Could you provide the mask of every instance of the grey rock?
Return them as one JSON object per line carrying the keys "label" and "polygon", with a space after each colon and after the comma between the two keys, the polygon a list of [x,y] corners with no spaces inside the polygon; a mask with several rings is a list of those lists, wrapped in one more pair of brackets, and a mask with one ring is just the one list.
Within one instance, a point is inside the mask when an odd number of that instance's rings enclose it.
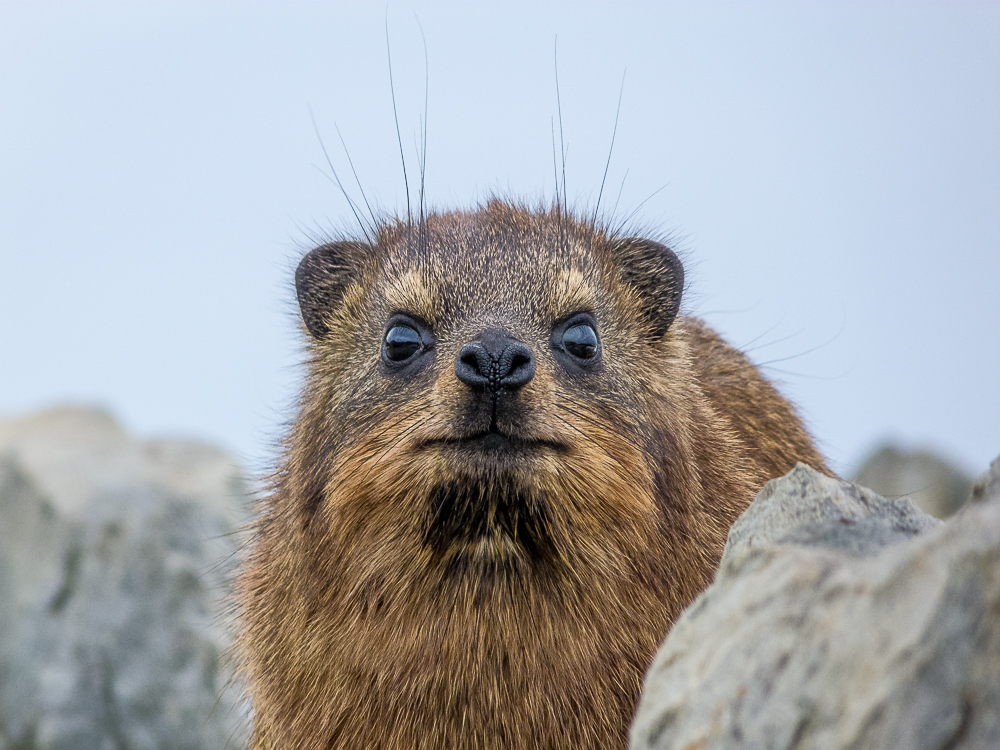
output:
{"label": "grey rock", "polygon": [[773,547],[785,544],[811,545],[841,550],[859,556],[870,555],[893,543],[907,539],[939,526],[941,522],[919,509],[906,497],[888,500],[863,487],[842,482],[819,474],[802,463],[783,478],[767,483],[750,506],[731,527],[724,553],[724,560],[742,560],[751,549],[762,547]]}
{"label": "grey rock", "polygon": [[862,463],[855,474],[853,481],[873,490],[878,494],[890,498],[909,496],[921,509],[938,518],[945,518],[953,514],[969,497],[972,480],[961,468],[929,450],[908,450],[892,444],[887,444],[878,449]]}
{"label": "grey rock", "polygon": [[824,477],[802,465],[766,486],[731,531],[716,580],[678,619],[651,665],[631,733],[631,749],[760,748],[816,749],[909,748],[915,749],[1000,748],[1000,491],[1000,462],[996,463],[981,500],[968,505],[945,524],[928,517],[905,499],[887,501],[869,491]]}
{"label": "grey rock", "polygon": [[247,712],[232,681],[226,651],[231,637],[225,622],[227,586],[232,573],[250,489],[231,457],[214,448],[182,440],[139,441],[130,437],[109,415],[96,409],[60,409],[17,420],[0,420],[0,750],[163,748],[191,750],[242,745]]}

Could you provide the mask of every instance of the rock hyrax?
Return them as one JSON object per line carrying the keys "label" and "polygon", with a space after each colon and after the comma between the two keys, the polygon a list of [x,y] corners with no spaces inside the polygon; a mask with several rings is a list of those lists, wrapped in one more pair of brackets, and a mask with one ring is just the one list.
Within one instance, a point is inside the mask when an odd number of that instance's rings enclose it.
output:
{"label": "rock hyrax", "polygon": [[802,461],[824,472],[827,468],[793,409],[747,360],[700,321],[679,314],[685,272],[670,248],[642,237],[622,236],[557,209],[535,211],[494,200],[476,211],[433,214],[420,223],[384,221],[371,241],[344,240],[322,245],[306,255],[296,273],[297,294],[308,344],[308,368],[299,410],[240,579],[242,622],[239,647],[254,708],[254,750],[623,748],[645,670],[674,618],[713,577],[730,525],[764,483]]}

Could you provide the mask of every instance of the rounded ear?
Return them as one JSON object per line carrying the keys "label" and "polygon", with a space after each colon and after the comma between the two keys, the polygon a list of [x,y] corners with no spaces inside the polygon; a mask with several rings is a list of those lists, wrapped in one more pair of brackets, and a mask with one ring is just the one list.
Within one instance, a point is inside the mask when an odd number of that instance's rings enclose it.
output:
{"label": "rounded ear", "polygon": [[300,262],[295,273],[296,292],[302,318],[310,334],[317,339],[322,338],[328,333],[327,316],[340,302],[345,290],[354,278],[355,263],[362,249],[356,242],[334,242],[319,246],[308,253]]}
{"label": "rounded ear", "polygon": [[679,311],[684,283],[684,270],[681,261],[669,247],[651,240],[635,238],[620,241],[615,247],[615,254],[620,265],[620,271],[623,281],[637,291],[646,304],[650,337],[654,340],[661,338],[667,331]]}

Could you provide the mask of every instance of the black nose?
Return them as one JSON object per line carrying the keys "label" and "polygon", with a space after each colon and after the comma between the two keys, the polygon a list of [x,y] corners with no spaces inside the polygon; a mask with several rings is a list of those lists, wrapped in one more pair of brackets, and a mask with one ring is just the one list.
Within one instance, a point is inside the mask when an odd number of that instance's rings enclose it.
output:
{"label": "black nose", "polygon": [[477,340],[463,346],[456,359],[455,371],[459,380],[473,388],[483,390],[490,389],[494,394],[502,388],[517,389],[529,382],[535,373],[535,365],[533,357],[528,347],[512,338],[505,332],[498,329],[487,329]]}

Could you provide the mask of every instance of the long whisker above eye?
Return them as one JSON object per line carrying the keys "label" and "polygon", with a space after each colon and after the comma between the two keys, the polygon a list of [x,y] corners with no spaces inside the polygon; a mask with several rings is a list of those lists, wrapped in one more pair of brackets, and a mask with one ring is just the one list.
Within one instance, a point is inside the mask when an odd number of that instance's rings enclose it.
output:
{"label": "long whisker above eye", "polygon": [[558,47],[557,49],[558,38],[556,37],[554,44],[554,65],[555,81],[557,100],[557,107],[559,124],[560,147],[562,166],[562,187],[563,213],[568,215],[568,209],[566,183],[566,150],[563,132],[563,127],[561,107],[561,101],[559,85],[558,62]]}
{"label": "long whisker above eye", "polygon": [[[347,201],[352,212],[368,242],[373,242],[372,236],[376,233],[377,221],[372,213],[373,224],[366,226],[366,222],[362,218],[359,208],[342,183],[338,175],[327,150],[314,115],[310,107],[309,113],[314,130],[329,168],[332,174],[332,180],[337,186]],[[366,206],[368,200],[365,198]],[[346,144],[344,148],[346,153]],[[351,166],[353,171],[353,163]],[[360,188],[360,180],[358,183]],[[362,190],[363,199],[364,194]]]}
{"label": "long whisker above eye", "polygon": [[422,144],[420,150],[420,183],[419,206],[419,219],[421,236],[418,241],[421,250],[424,246],[422,234],[424,229],[426,159],[427,147],[427,122],[428,108],[429,74],[428,49],[426,39],[422,25],[414,11],[414,16],[421,34],[424,52],[425,82],[425,88],[424,115],[421,124],[421,136]]}
{"label": "long whisker above eye", "polygon": [[625,78],[625,72],[623,72],[622,80],[616,113],[613,132],[607,160],[597,200],[591,222],[592,226],[596,228],[600,204],[603,193],[613,151],[618,124],[622,99],[623,95]]}
{"label": "long whisker above eye", "polygon": [[368,209],[372,224],[373,234],[378,224],[378,221],[374,213],[365,193],[346,144],[337,124],[335,122],[334,126],[343,148],[346,157],[347,157],[349,164],[365,205]]}
{"label": "long whisker above eye", "polygon": [[389,76],[390,90],[393,107],[393,111],[402,165],[407,203],[407,223],[408,227],[412,227],[412,217],[410,201],[410,195],[404,153],[399,125],[398,115],[395,97],[393,81],[391,57],[391,50],[389,38],[388,11],[388,5],[386,6],[385,25],[386,47]]}

